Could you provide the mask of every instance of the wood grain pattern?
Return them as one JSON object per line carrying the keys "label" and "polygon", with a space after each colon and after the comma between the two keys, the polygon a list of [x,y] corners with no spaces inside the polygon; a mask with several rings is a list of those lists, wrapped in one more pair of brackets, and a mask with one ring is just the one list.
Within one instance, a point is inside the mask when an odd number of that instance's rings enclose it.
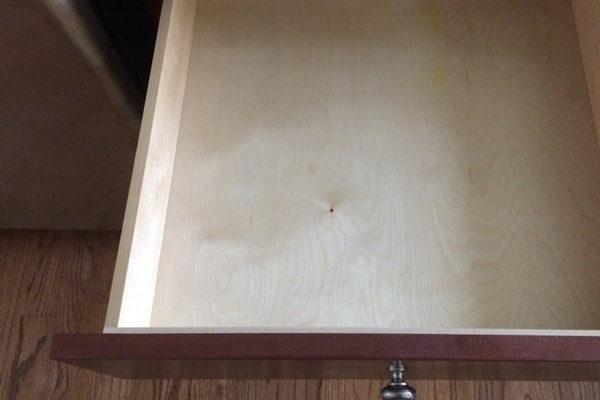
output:
{"label": "wood grain pattern", "polygon": [[159,257],[168,202],[172,171],[178,136],[180,117],[186,81],[191,42],[191,33],[197,0],[176,0],[166,2],[161,18],[140,134],[123,226],[121,241],[106,320],[106,326],[146,326],[150,319]]}
{"label": "wood grain pattern", "polygon": [[[16,231],[0,231],[0,355],[0,398],[4,400],[37,399],[137,399],[264,400],[379,400],[378,391],[385,382],[380,380],[127,380],[113,378],[48,360],[50,335],[55,332],[98,332],[102,326],[118,244],[118,233]],[[412,381],[422,399],[467,400],[594,400],[600,397],[600,382],[534,382]]]}
{"label": "wood grain pattern", "polygon": [[597,22],[600,17],[600,4],[592,0],[572,0],[573,7],[580,45],[582,58],[585,69],[591,104],[596,127],[600,127],[600,53],[599,49],[600,41],[600,26]]}
{"label": "wood grain pattern", "polygon": [[408,2],[357,0],[353,1],[228,1],[199,3],[179,139],[161,253],[151,325],[177,327],[343,327],[573,329],[600,329],[600,159],[571,6],[569,1],[525,2],[514,0],[465,2],[427,0]]}

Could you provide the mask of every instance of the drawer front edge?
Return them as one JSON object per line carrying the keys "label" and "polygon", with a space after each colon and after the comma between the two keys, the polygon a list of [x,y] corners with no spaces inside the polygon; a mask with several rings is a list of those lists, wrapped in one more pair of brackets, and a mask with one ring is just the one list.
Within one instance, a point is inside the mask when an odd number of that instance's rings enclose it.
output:
{"label": "drawer front edge", "polygon": [[407,379],[556,380],[592,381],[600,379],[600,337],[570,336],[459,335],[393,334],[58,334],[54,336],[50,355],[52,359],[110,375],[126,378],[141,378],[272,379],[384,379],[388,378],[387,366],[392,359],[403,359],[408,366]]}

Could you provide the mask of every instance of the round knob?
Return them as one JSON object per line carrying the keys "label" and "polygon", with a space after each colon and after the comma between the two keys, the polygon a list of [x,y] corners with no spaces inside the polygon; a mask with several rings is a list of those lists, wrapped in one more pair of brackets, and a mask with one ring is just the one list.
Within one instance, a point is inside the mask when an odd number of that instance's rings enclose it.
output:
{"label": "round knob", "polygon": [[381,398],[384,400],[416,400],[416,390],[406,384],[401,385],[395,384],[391,384],[381,389]]}
{"label": "round knob", "polygon": [[392,380],[387,386],[382,389],[380,393],[383,400],[416,400],[416,390],[407,384],[403,377],[406,367],[400,360],[394,360],[388,368],[392,375]]}

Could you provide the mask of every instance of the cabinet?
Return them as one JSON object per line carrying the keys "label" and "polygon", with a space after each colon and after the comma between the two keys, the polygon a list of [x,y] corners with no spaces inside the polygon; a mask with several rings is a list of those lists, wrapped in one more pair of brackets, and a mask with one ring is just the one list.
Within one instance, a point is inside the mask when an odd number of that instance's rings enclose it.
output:
{"label": "cabinet", "polygon": [[56,335],[52,358],[124,377],[309,377],[385,378],[390,359],[404,359],[410,368],[408,378],[563,379],[596,380],[600,358],[600,155],[594,120],[599,83],[596,17],[600,17],[600,7],[591,1],[453,0],[278,0],[172,0],[164,5],[148,95],[104,333],[89,335]]}

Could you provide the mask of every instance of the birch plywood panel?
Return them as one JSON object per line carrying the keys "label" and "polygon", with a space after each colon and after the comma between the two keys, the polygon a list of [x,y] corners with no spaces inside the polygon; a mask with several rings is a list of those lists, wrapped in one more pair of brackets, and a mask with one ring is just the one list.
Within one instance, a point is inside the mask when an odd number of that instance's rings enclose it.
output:
{"label": "birch plywood panel", "polygon": [[598,50],[598,43],[600,36],[600,27],[596,21],[600,15],[600,3],[589,0],[573,0],[572,2],[580,44],[583,62],[586,74],[588,88],[596,126],[600,126],[600,75],[598,66],[600,65],[600,53]]}
{"label": "birch plywood panel", "polygon": [[199,3],[152,315],[151,326],[338,328],[489,328],[600,329],[600,190],[600,160],[570,2],[559,0],[544,2],[498,1],[316,1],[228,1]]}

